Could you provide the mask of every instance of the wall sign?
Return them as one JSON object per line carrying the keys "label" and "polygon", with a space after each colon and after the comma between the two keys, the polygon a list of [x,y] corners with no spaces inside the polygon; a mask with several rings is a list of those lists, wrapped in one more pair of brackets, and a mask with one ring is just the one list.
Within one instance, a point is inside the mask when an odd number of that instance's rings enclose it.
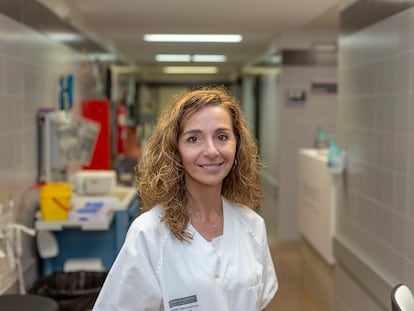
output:
{"label": "wall sign", "polygon": [[331,94],[337,94],[337,82],[312,82],[311,85],[312,94],[318,95]]}
{"label": "wall sign", "polygon": [[306,101],[306,90],[302,89],[290,89],[288,90],[287,91],[287,104],[295,106],[296,105],[304,105]]}

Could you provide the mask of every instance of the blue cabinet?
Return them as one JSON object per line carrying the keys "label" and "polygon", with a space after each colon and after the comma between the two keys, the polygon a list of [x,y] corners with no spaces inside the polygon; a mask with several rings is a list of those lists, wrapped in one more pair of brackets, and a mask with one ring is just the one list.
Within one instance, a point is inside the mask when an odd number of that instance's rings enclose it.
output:
{"label": "blue cabinet", "polygon": [[53,233],[59,248],[59,252],[57,256],[52,258],[43,258],[41,263],[42,269],[42,274],[46,276],[56,272],[64,271],[65,261],[73,259],[80,259],[99,258],[105,271],[109,271],[116,257],[124,242],[127,231],[132,221],[139,214],[139,200],[135,194],[124,208],[115,210],[108,220],[107,226],[99,229],[92,228],[87,226],[77,226],[69,222],[61,222],[60,227],[54,228],[51,222],[36,222],[37,230],[47,230]]}

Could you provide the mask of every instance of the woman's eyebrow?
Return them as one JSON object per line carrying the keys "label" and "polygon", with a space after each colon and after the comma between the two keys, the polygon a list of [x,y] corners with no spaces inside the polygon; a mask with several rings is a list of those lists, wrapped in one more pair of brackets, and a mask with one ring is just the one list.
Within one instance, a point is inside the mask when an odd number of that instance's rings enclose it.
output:
{"label": "woman's eyebrow", "polygon": [[197,134],[203,132],[199,129],[192,129],[187,131],[186,131],[181,134],[182,135]]}
{"label": "woman's eyebrow", "polygon": [[[204,132],[200,129],[192,129],[187,131],[186,131],[181,134],[181,135],[198,134]],[[231,132],[232,130],[231,128],[225,127],[220,127],[216,129],[215,128],[214,132]]]}
{"label": "woman's eyebrow", "polygon": [[225,131],[232,131],[232,129],[227,127],[220,127],[222,128],[218,128],[214,131],[218,132]]}

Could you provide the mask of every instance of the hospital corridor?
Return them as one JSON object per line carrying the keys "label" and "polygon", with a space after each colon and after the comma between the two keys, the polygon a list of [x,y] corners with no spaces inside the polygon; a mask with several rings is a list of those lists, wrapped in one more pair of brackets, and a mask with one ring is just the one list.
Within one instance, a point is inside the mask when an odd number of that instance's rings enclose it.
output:
{"label": "hospital corridor", "polygon": [[[265,241],[269,244],[279,287],[265,311],[377,311],[414,310],[414,154],[414,1],[376,0],[225,0],[198,1],[184,0],[1,0],[0,5],[0,311],[89,311],[143,309],[177,311],[258,311],[269,301],[276,283]],[[246,310],[229,310],[229,305],[246,306]],[[195,244],[184,242],[190,236]],[[144,215],[143,206],[151,212]]]}

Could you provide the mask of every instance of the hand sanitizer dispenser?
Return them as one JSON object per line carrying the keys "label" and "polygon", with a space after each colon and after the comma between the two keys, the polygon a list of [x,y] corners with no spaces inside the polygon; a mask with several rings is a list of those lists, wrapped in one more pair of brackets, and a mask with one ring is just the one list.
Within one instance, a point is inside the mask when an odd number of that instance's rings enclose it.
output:
{"label": "hand sanitizer dispenser", "polygon": [[329,170],[333,173],[340,173],[344,170],[345,166],[345,152],[340,150],[340,149],[337,144],[335,135],[331,135],[330,142],[328,150],[328,163],[327,165]]}

